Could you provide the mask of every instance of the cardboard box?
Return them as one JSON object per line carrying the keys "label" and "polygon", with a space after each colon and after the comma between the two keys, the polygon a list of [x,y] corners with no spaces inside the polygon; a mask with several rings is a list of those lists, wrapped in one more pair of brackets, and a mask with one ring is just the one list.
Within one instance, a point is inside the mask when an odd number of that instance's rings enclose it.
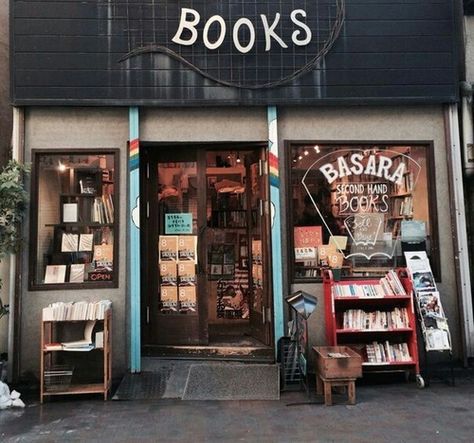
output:
{"label": "cardboard box", "polygon": [[328,379],[355,378],[362,377],[362,357],[356,352],[347,346],[327,346],[323,347],[312,347],[316,354],[316,365],[317,371],[323,378]]}

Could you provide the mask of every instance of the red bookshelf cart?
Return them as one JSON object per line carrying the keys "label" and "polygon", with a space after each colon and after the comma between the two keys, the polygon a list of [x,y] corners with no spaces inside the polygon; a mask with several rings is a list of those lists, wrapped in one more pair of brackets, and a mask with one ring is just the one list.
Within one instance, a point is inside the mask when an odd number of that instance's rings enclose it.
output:
{"label": "red bookshelf cart", "polygon": [[[410,279],[404,276],[402,271],[397,272],[406,293],[405,295],[392,295],[380,294],[368,296],[360,296],[360,287],[379,284],[380,279],[346,279],[342,281],[335,281],[331,270],[326,270],[323,275],[325,303],[325,314],[327,345],[336,346],[344,345],[349,346],[361,355],[363,360],[362,367],[365,374],[372,372],[405,372],[407,380],[411,373],[416,376],[416,382],[419,387],[424,387],[424,381],[420,374],[416,330],[416,320]],[[374,327],[368,320],[364,327],[351,327],[347,320],[353,312],[359,312],[367,318],[383,315],[389,317],[394,318],[396,312],[400,313],[403,309],[403,327],[385,322],[384,326]],[[368,349],[373,347],[374,342],[389,349],[382,358],[369,359]],[[402,348],[409,351],[409,356],[405,353],[401,358],[399,349]],[[341,296],[341,291],[347,295]],[[395,351],[400,355],[395,357]]]}

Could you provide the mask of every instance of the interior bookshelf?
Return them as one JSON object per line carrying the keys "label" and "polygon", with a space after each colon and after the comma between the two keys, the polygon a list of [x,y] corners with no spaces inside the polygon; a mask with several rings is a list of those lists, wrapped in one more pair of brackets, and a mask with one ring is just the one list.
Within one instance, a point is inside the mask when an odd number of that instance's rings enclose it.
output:
{"label": "interior bookshelf", "polygon": [[38,224],[41,228],[38,235],[36,264],[37,274],[32,276],[31,287],[40,284],[46,288],[52,288],[58,285],[67,285],[77,287],[78,285],[101,286],[115,285],[114,260],[116,254],[117,212],[115,193],[115,159],[110,155],[99,155],[88,157],[70,156],[66,161],[63,157],[56,164],[52,155],[49,165],[43,167],[38,177],[39,185],[38,203],[43,209]]}
{"label": "interior bookshelf", "polygon": [[[106,401],[110,392],[112,377],[112,344],[111,340],[112,322],[112,308],[107,308],[102,315],[89,315],[88,318],[97,317],[92,320],[58,320],[44,319],[49,317],[44,314],[41,322],[40,361],[40,400],[42,404],[46,397],[54,396],[88,394],[101,394]],[[88,334],[93,334],[91,342],[86,344],[89,340],[85,338],[81,340],[72,342],[64,342],[65,337],[84,332]],[[80,374],[75,365],[83,369],[84,374]],[[95,368],[93,362],[100,362]]]}
{"label": "interior bookshelf", "polygon": [[408,374],[412,372],[419,375],[419,368],[416,329],[416,324],[412,294],[406,292],[396,272],[392,270],[380,279],[358,279],[335,281],[331,271],[325,271],[323,277],[327,344],[333,346],[345,345],[350,347],[360,354],[363,360],[362,366],[365,373],[373,371],[404,371]]}

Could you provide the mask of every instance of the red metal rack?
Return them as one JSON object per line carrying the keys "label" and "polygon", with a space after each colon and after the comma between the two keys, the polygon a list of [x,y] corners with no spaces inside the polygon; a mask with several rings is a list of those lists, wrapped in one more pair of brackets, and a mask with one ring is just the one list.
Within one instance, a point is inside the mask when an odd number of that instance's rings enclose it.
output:
{"label": "red metal rack", "polygon": [[[345,345],[349,346],[361,355],[363,359],[362,367],[365,374],[372,372],[405,372],[407,380],[411,373],[415,375],[418,386],[423,387],[424,381],[420,374],[416,330],[416,321],[410,280],[398,272],[407,295],[370,296],[365,297],[349,296],[340,297],[335,295],[334,286],[339,285],[374,285],[379,283],[379,279],[357,279],[338,281],[334,281],[332,271],[326,270],[323,275],[325,306],[326,336],[328,345],[333,346]],[[365,329],[352,329],[344,328],[343,321],[344,312],[350,309],[358,309],[366,312],[381,311],[392,312],[396,308],[406,308],[408,319],[408,327],[400,328]],[[391,344],[402,343],[407,343],[411,359],[410,361],[386,361],[374,363],[369,363],[367,358],[366,345],[375,341],[383,343],[387,341]]]}

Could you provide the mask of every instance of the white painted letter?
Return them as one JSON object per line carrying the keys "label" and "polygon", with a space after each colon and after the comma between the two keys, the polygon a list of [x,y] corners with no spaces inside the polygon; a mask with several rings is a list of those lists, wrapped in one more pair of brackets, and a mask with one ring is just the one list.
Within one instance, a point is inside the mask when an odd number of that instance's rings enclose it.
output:
{"label": "white painted letter", "polygon": [[275,33],[275,29],[279,22],[280,18],[280,14],[276,12],[275,18],[271,26],[269,26],[268,21],[265,15],[263,14],[260,15],[263,24],[265,35],[266,46],[265,47],[265,51],[270,51],[271,47],[271,38],[273,38],[279,43],[282,48],[288,48],[284,41]]}
{"label": "white painted letter", "polygon": [[376,165],[376,159],[374,155],[370,155],[367,162],[364,173],[368,175],[375,175],[377,174]]}
{"label": "white painted letter", "polygon": [[352,173],[356,175],[360,175],[363,171],[363,165],[361,162],[363,159],[363,154],[359,153],[356,153],[351,155],[351,161],[353,165],[351,168]]}
{"label": "white painted letter", "polygon": [[[233,40],[235,46],[239,52],[246,53],[250,51],[253,47],[255,42],[255,29],[251,21],[247,18],[240,18],[235,24],[233,30]],[[241,46],[238,35],[240,28],[243,24],[248,27],[250,34],[250,38],[247,46]]]}
{"label": "white painted letter", "polygon": [[303,46],[308,45],[311,41],[312,37],[312,33],[309,27],[304,23],[296,18],[297,15],[302,15],[305,19],[307,15],[305,11],[301,9],[297,9],[292,11],[290,17],[292,22],[304,30],[307,36],[303,39],[298,39],[302,31],[298,30],[294,31],[292,35],[292,40],[295,45],[299,46]]}
{"label": "white painted letter", "polygon": [[402,185],[403,181],[403,177],[405,173],[405,163],[401,162],[398,166],[391,178],[388,179],[392,181],[399,185]]}
{"label": "white painted letter", "polygon": [[[213,50],[218,48],[223,42],[225,37],[226,29],[226,25],[224,19],[218,15],[213,15],[206,23],[203,32],[203,38],[204,44],[208,49]],[[214,22],[218,22],[220,25],[220,34],[217,40],[213,43],[209,42],[208,35],[210,27]]]}
{"label": "white painted letter", "polygon": [[328,184],[330,184],[335,180],[337,179],[339,175],[338,173],[331,163],[327,163],[319,168],[319,169],[323,174],[326,178],[328,182]]}
{"label": "white painted letter", "polygon": [[390,175],[389,170],[393,163],[391,159],[387,157],[383,156],[380,156],[379,163],[378,171],[376,175],[379,177],[383,177],[388,180],[390,180]]}
{"label": "white painted letter", "polygon": [[[180,21],[178,29],[172,41],[177,44],[189,46],[194,44],[198,37],[198,33],[195,27],[196,27],[200,20],[200,14],[196,10],[187,8],[182,8]],[[188,40],[182,40],[181,36],[185,28],[191,32],[191,38]],[[191,22],[186,20],[188,14],[189,14],[195,17]]]}
{"label": "white painted letter", "polygon": [[352,175],[352,173],[347,164],[344,157],[343,156],[339,156],[337,160],[339,172],[339,176],[342,177]]}

